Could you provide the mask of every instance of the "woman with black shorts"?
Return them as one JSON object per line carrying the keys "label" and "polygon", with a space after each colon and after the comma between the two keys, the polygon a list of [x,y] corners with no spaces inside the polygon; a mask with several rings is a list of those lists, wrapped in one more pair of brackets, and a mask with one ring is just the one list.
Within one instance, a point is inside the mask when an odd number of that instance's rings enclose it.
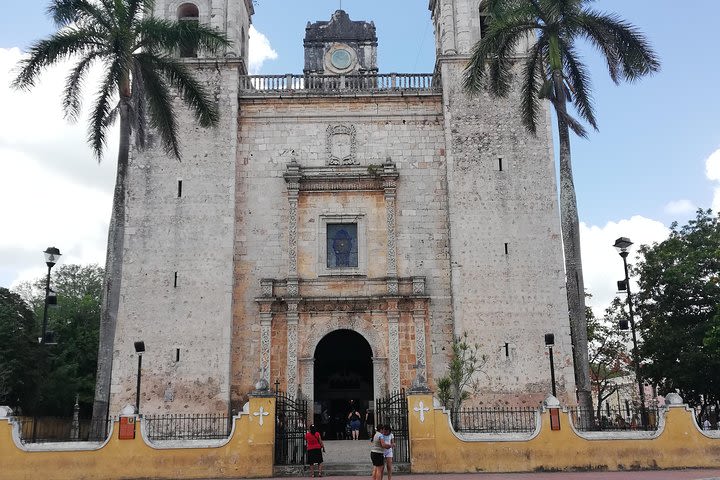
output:
{"label": "woman with black shorts", "polygon": [[309,431],[305,434],[305,438],[307,446],[307,461],[310,467],[310,476],[314,478],[314,466],[318,464],[318,477],[322,477],[323,465],[322,467],[323,461],[322,451],[324,451],[324,445],[320,434],[316,429],[315,425],[311,425]]}
{"label": "woman with black shorts", "polygon": [[373,467],[372,480],[382,480],[385,461],[384,452],[385,454],[385,449],[390,447],[390,445],[386,444],[383,438],[383,425],[378,425],[375,433],[371,441],[370,448]]}

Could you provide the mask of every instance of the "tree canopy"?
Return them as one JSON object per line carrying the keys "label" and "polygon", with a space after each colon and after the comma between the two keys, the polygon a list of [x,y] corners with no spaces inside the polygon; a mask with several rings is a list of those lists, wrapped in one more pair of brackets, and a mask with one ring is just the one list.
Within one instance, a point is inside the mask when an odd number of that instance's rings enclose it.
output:
{"label": "tree canopy", "polygon": [[640,320],[638,326],[642,340],[640,351],[644,376],[658,386],[661,395],[678,390],[684,400],[694,405],[720,402],[720,291],[720,219],[710,210],[697,210],[696,217],[680,228],[676,222],[671,227],[670,237],[666,240],[640,249],[642,259],[633,270],[639,278],[638,308]]}

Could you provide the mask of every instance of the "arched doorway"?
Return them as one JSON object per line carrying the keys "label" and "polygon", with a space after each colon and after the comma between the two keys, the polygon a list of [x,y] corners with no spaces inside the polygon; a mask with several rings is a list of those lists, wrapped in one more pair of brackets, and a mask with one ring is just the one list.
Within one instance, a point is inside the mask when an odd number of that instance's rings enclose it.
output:
{"label": "arched doorway", "polygon": [[[334,439],[344,438],[346,431],[347,417],[351,409],[351,400],[363,417],[374,397],[373,386],[373,375],[372,350],[366,339],[355,331],[344,329],[334,331],[326,335],[318,344],[315,351],[314,378],[315,423],[324,430],[325,438]],[[364,432],[364,426],[361,430],[361,436]]]}

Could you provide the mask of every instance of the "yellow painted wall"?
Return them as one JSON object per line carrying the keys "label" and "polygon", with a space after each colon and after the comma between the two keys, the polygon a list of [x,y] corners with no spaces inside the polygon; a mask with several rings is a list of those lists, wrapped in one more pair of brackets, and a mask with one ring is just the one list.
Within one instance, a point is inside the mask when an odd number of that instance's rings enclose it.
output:
{"label": "yellow painted wall", "polygon": [[[704,467],[713,468],[720,467],[720,438],[709,438],[703,435],[694,424],[692,413],[681,407],[671,407],[667,413],[664,430],[654,439],[608,440],[589,440],[581,437],[572,430],[567,413],[560,413],[561,431],[550,431],[550,413],[541,414],[541,431],[532,440],[503,442],[493,441],[462,441],[451,432],[447,414],[440,409],[433,409],[433,400],[431,395],[410,395],[409,400],[409,417],[412,469],[413,473],[450,472],[516,472],[546,470],[584,470],[589,469],[612,470],[689,468]],[[424,412],[424,421],[420,422],[419,402],[430,409]]]}
{"label": "yellow painted wall", "polygon": [[[56,451],[30,452],[19,449],[12,440],[12,424],[0,419],[0,480],[114,480],[138,478],[169,479],[226,478],[248,477],[272,477],[275,416],[275,398],[250,398],[250,414],[236,419],[234,435],[227,444],[216,448],[182,449],[156,449],[146,444],[140,436],[139,425],[136,426],[136,438],[132,440],[119,440],[117,422],[114,427],[111,439],[101,449],[93,451]],[[261,409],[269,415],[253,415]],[[261,427],[260,418],[264,421]]]}

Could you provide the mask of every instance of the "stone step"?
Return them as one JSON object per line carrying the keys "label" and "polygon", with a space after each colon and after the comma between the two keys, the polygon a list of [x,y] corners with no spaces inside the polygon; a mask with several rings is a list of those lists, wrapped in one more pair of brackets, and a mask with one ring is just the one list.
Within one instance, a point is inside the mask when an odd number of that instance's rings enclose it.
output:
{"label": "stone step", "polygon": [[[370,476],[372,472],[372,466],[369,461],[366,463],[323,463],[323,473],[324,477],[341,476]],[[310,468],[306,465],[290,465],[288,466],[275,466],[273,474],[276,477],[308,477]],[[410,463],[398,463],[393,465],[393,473],[410,473]]]}

